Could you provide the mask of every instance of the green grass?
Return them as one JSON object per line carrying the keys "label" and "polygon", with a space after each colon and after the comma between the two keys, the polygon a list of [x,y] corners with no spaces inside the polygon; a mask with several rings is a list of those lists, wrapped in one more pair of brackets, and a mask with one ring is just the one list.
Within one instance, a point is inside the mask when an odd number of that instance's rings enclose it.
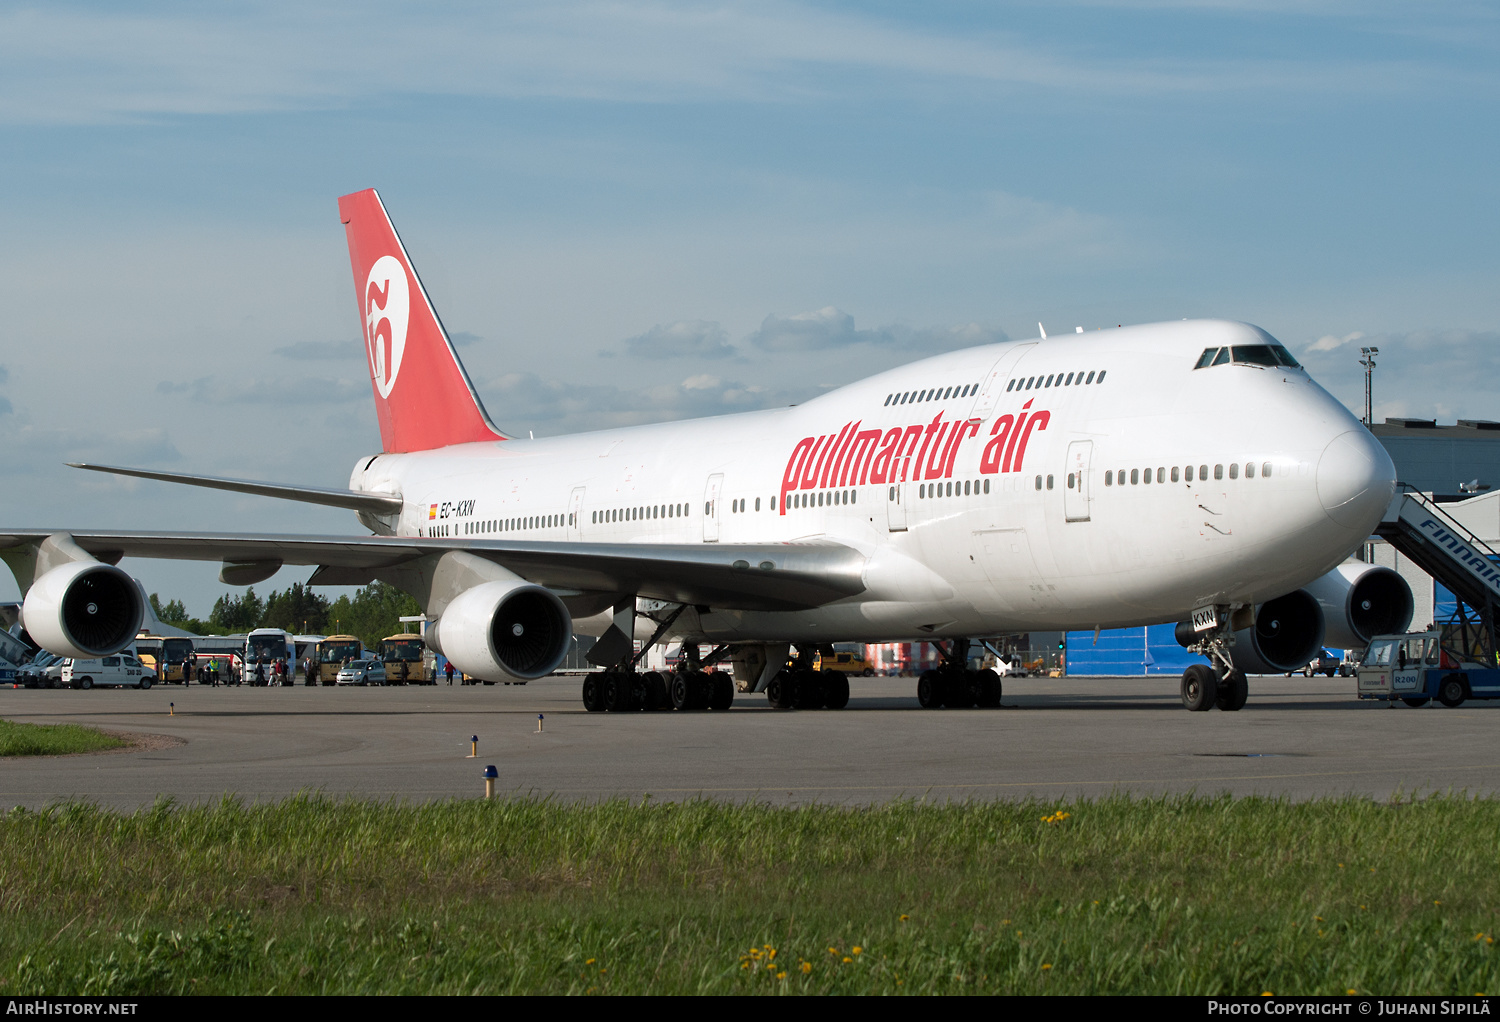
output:
{"label": "green grass", "polygon": [[1311,802],[1193,797],[940,805],[899,803],[868,809],[687,803],[574,805],[530,799],[402,805],[301,797],[274,804],[177,808],[167,802],[130,815],[75,803],[0,818],[0,994],[289,993],[1193,993],[1197,994],[1492,993],[1500,988],[1499,801],[1446,797],[1382,804],[1354,798]]}
{"label": "green grass", "polygon": [[40,725],[0,720],[0,756],[58,755],[121,748],[130,743],[117,737],[105,734],[95,729],[78,725]]}

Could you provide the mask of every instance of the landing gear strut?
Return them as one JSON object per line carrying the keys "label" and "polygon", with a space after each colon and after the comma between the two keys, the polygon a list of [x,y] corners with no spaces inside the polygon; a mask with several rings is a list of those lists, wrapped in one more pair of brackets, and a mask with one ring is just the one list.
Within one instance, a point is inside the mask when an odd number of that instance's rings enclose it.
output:
{"label": "landing gear strut", "polygon": [[933,643],[942,655],[942,661],[939,666],[922,673],[918,678],[917,697],[921,707],[934,709],[943,707],[958,708],[980,707],[991,708],[1000,706],[1002,694],[1002,681],[995,671],[987,669],[977,671],[966,668],[970,643],[969,639],[955,639],[947,649],[940,643]]}
{"label": "landing gear strut", "polygon": [[1183,704],[1189,711],[1204,712],[1216,707],[1224,711],[1238,711],[1245,705],[1248,697],[1248,682],[1245,674],[1234,665],[1230,650],[1233,642],[1230,607],[1216,608],[1217,622],[1214,627],[1200,634],[1199,640],[1186,648],[1191,652],[1208,657],[1213,665],[1195,664],[1185,669],[1181,682],[1181,696]]}
{"label": "landing gear strut", "polygon": [[816,650],[809,647],[797,647],[796,656],[791,665],[778,673],[767,685],[765,689],[770,707],[778,709],[841,709],[848,705],[850,695],[848,679],[844,673],[830,669],[814,671],[812,665]]}

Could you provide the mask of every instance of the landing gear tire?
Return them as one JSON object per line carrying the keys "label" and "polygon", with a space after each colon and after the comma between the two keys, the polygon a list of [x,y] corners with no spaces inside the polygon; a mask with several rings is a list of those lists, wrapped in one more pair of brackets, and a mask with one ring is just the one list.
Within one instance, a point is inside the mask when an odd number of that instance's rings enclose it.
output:
{"label": "landing gear tire", "polygon": [[1194,664],[1185,670],[1181,682],[1181,696],[1183,704],[1188,710],[1196,712],[1206,712],[1214,707],[1217,695],[1218,679],[1211,668],[1203,664]]}
{"label": "landing gear tire", "polygon": [[652,671],[645,674],[642,678],[644,689],[644,708],[649,711],[671,709],[672,705],[667,679],[659,672]]}
{"label": "landing gear tire", "polygon": [[1438,699],[1445,707],[1454,708],[1460,705],[1468,698],[1469,692],[1467,684],[1462,675],[1452,674],[1443,679],[1438,689]]}
{"label": "landing gear tire", "polygon": [[678,672],[672,676],[669,688],[672,706],[679,711],[685,711],[691,708],[691,680],[689,674],[685,672]]}
{"label": "landing gear tire", "polygon": [[766,693],[770,707],[776,709],[792,709],[795,681],[792,672],[788,670],[782,670],[767,684]]}
{"label": "landing gear tire", "polygon": [[627,712],[636,708],[634,697],[634,683],[636,679],[633,674],[622,672],[612,672],[607,676],[606,687],[606,705],[611,712]]}
{"label": "landing gear tire", "polygon": [[1426,706],[1430,701],[1429,697],[1403,697],[1401,701],[1406,705],[1413,708],[1420,708]]}
{"label": "landing gear tire", "polygon": [[926,670],[918,677],[917,696],[920,705],[924,708],[933,709],[942,707],[941,677],[936,670]]}
{"label": "landing gear tire", "polygon": [[1248,680],[1242,671],[1236,670],[1219,681],[1215,701],[1216,708],[1228,712],[1237,711],[1243,708],[1248,698]]}
{"label": "landing gear tire", "polygon": [[602,712],[606,709],[604,676],[595,674],[584,677],[582,688],[582,702],[587,712]]}
{"label": "landing gear tire", "polygon": [[711,710],[721,711],[729,709],[733,702],[735,693],[734,685],[729,675],[722,673],[717,673],[712,676],[713,688],[709,706]]}
{"label": "landing gear tire", "polygon": [[850,689],[848,678],[839,672],[834,672],[834,676],[827,678],[825,686],[825,705],[830,709],[842,709],[846,707],[850,698]]}
{"label": "landing gear tire", "polygon": [[825,705],[825,684],[822,674],[810,671],[800,672],[796,680],[793,704],[796,709],[819,709]]}
{"label": "landing gear tire", "polygon": [[979,694],[978,705],[984,708],[995,708],[1001,705],[1003,687],[999,675],[991,669],[985,669],[977,672],[978,690]]}
{"label": "landing gear tire", "polygon": [[947,686],[944,702],[947,706],[955,708],[970,708],[978,705],[979,696],[975,671],[952,669],[945,673]]}

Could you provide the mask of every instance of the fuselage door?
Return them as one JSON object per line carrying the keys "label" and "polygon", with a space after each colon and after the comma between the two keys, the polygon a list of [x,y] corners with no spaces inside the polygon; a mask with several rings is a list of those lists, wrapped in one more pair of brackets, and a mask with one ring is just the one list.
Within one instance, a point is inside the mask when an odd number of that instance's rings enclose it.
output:
{"label": "fuselage door", "polygon": [[572,490],[568,507],[567,534],[570,539],[576,541],[581,539],[581,516],[586,487],[577,487]]}
{"label": "fuselage door", "polygon": [[704,497],[704,515],[703,536],[704,542],[717,542],[719,538],[720,518],[719,520],[720,496],[722,490],[723,474],[715,474],[709,476]]}
{"label": "fuselage door", "polygon": [[907,510],[906,506],[907,484],[902,481],[888,485],[888,528],[890,532],[907,531]]}
{"label": "fuselage door", "polygon": [[1089,478],[1092,441],[1085,440],[1069,443],[1065,473],[1064,507],[1066,522],[1085,522],[1090,520],[1089,497]]}
{"label": "fuselage door", "polygon": [[986,420],[994,409],[1000,397],[1006,390],[1006,386],[1018,362],[1036,346],[1035,342],[1013,346],[996,361],[987,374],[970,413],[970,417]]}

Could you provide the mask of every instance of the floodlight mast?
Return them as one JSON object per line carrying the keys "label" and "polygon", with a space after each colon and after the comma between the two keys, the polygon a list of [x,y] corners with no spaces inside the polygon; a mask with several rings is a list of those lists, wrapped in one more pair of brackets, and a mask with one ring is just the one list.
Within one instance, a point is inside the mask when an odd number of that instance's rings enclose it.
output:
{"label": "floodlight mast", "polygon": [[1362,347],[1360,363],[1365,367],[1365,403],[1363,421],[1368,426],[1373,425],[1372,394],[1372,373],[1377,364],[1374,358],[1379,352],[1379,347]]}

